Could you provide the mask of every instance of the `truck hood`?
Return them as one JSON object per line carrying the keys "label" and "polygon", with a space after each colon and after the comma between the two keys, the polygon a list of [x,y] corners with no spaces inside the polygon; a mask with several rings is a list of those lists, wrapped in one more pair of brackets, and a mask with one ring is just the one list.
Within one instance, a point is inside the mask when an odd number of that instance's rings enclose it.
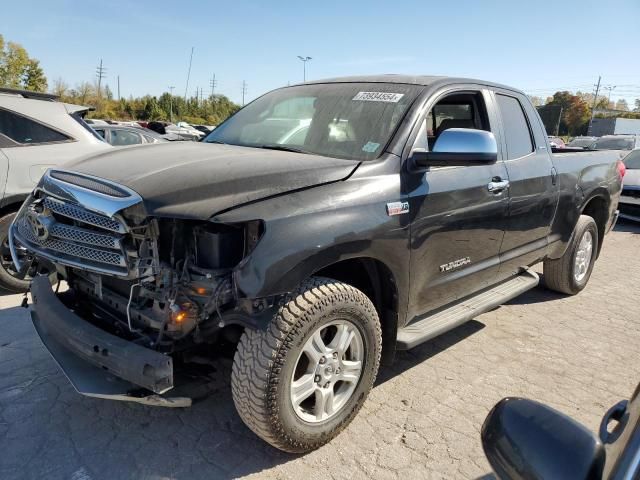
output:
{"label": "truck hood", "polygon": [[146,145],[109,151],[65,164],[68,169],[110,180],[128,187],[138,193],[143,199],[148,214],[155,216],[200,219],[206,220],[215,214],[239,205],[292,191],[345,179],[358,167],[359,161],[337,159],[315,155],[227,145],[190,142],[179,142]]}

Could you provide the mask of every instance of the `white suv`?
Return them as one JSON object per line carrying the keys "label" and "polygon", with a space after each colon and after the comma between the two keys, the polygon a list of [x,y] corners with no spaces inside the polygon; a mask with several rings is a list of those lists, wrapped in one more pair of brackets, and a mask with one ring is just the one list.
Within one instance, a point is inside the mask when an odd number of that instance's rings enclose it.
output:
{"label": "white suv", "polygon": [[0,88],[0,287],[14,291],[23,291],[28,288],[29,280],[23,275],[27,272],[16,272],[9,253],[7,237],[9,227],[17,210],[47,169],[78,157],[112,148],[97,135],[84,121],[82,116],[91,108],[59,102],[54,95]]}

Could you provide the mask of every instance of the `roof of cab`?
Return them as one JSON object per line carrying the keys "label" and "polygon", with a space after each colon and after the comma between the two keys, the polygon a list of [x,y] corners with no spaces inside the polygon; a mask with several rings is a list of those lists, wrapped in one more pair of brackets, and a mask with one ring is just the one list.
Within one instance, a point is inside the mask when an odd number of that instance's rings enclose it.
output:
{"label": "roof of cab", "polygon": [[444,84],[461,84],[470,83],[506,89],[523,93],[515,88],[497,83],[483,80],[456,77],[440,76],[418,75],[386,74],[379,74],[377,75],[349,76],[315,80],[309,81],[297,85],[312,84],[337,83],[389,83],[408,84],[426,86],[430,86]]}

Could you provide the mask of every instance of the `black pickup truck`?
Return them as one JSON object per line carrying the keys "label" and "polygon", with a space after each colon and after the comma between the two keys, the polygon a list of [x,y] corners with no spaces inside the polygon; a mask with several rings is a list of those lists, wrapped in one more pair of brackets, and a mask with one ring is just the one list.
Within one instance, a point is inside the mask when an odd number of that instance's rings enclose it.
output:
{"label": "black pickup truck", "polygon": [[[196,352],[214,354],[225,344],[237,343],[231,379],[233,399],[241,417],[256,434],[283,451],[302,452],[318,447],[337,435],[358,412],[374,383],[380,362],[392,362],[396,349],[410,349],[538,285],[539,277],[529,267],[543,261],[546,287],[571,295],[585,288],[606,233],[614,226],[624,170],[613,151],[552,153],[539,115],[521,91],[484,81],[442,77],[384,75],[319,81],[275,90],[250,103],[198,143],[147,145],[100,154],[47,172],[19,212],[11,228],[10,243],[17,270],[33,275],[31,316],[38,333],[77,390],[85,395],[169,406],[187,406],[188,399],[170,396],[182,365]],[[46,271],[53,267],[70,290],[54,294]]]}

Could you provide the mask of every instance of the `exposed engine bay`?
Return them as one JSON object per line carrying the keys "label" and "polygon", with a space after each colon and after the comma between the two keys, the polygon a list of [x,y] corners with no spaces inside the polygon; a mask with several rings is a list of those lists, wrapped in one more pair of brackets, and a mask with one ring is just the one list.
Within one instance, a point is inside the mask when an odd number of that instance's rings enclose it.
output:
{"label": "exposed engine bay", "polygon": [[259,234],[259,222],[239,226],[207,224],[182,220],[148,219],[131,233],[131,239],[137,251],[137,272],[133,278],[127,279],[95,273],[77,268],[64,268],[64,276],[73,292],[74,310],[86,319],[89,313],[104,328],[119,336],[140,342],[144,345],[165,352],[175,352],[197,343],[214,341],[219,330],[230,323],[241,322],[242,313],[238,311],[229,316],[242,302],[237,303],[232,280],[232,270],[254,246]]}

